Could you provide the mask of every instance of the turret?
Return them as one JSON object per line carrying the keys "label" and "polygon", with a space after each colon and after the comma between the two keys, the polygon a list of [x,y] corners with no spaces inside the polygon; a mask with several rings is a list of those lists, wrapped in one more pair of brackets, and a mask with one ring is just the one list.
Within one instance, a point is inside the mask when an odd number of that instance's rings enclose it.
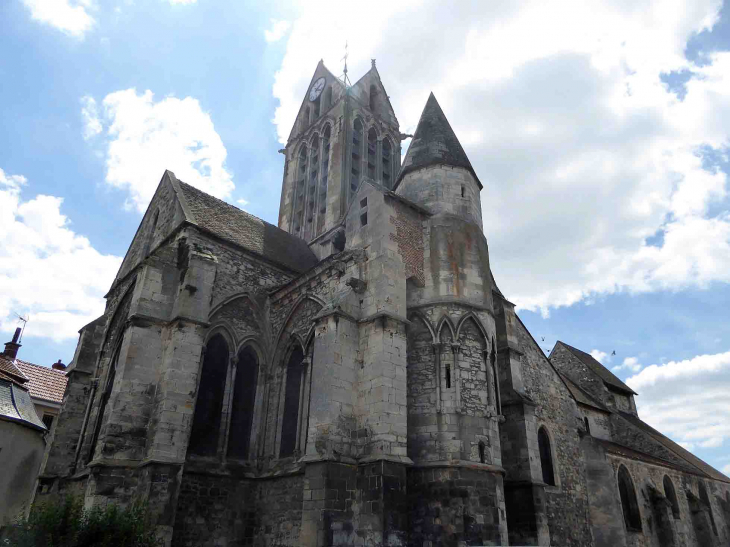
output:
{"label": "turret", "polygon": [[459,216],[478,225],[481,231],[482,226],[480,194],[482,186],[464,150],[444,114],[433,93],[431,93],[421,116],[415,133],[395,183],[395,191],[404,197],[427,208],[434,214],[447,213]]}

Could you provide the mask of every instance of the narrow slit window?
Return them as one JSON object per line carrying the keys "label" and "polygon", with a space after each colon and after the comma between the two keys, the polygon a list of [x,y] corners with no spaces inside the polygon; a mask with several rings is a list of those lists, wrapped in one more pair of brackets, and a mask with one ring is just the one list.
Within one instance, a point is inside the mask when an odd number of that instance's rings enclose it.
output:
{"label": "narrow slit window", "polygon": [[445,369],[445,378],[446,386],[447,388],[451,388],[451,368],[449,364],[446,364]]}
{"label": "narrow slit window", "polygon": [[546,429],[543,425],[538,431],[538,445],[541,463],[542,474],[543,482],[548,485],[555,486],[555,478],[550,440]]}
{"label": "narrow slit window", "polygon": [[465,187],[463,184],[461,187],[461,197],[464,198],[465,196]]}
{"label": "narrow slit window", "polygon": [[366,226],[367,224],[368,219],[367,218],[367,212],[365,212],[360,215],[361,226]]}
{"label": "narrow slit window", "polygon": [[392,184],[391,177],[392,166],[391,165],[391,155],[392,147],[388,138],[385,138],[382,143],[382,182],[384,187],[390,189]]}
{"label": "narrow slit window", "polygon": [[367,196],[360,201],[360,205],[362,209],[363,208],[367,207]]}
{"label": "narrow slit window", "polygon": [[486,447],[484,442],[480,440],[478,447],[480,463],[482,463],[482,464],[486,463]]}
{"label": "narrow slit window", "polygon": [[350,187],[352,194],[356,191],[360,181],[360,172],[362,160],[363,132],[364,130],[363,125],[360,119],[356,119],[353,128],[353,135],[351,147],[351,168]]}
{"label": "narrow slit window", "polygon": [[590,423],[588,417],[584,417],[584,423],[587,435],[591,435]]}

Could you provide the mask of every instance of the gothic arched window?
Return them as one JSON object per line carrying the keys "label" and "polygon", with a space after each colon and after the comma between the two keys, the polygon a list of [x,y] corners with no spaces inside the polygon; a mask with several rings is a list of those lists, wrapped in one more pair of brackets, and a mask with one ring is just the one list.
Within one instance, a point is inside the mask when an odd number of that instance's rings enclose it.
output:
{"label": "gothic arched window", "polygon": [[501,414],[501,401],[499,384],[499,380],[496,362],[496,351],[495,349],[496,345],[494,339],[492,341],[492,348],[490,354],[490,364],[494,380],[495,406],[495,411],[497,414]]}
{"label": "gothic arched window", "polygon": [[390,189],[392,184],[392,147],[389,139],[385,138],[382,143],[382,182],[384,187]]}
{"label": "gothic arched window", "polygon": [[707,507],[709,514],[712,528],[715,535],[718,535],[718,533],[709,497],[704,483],[700,481],[699,484],[699,498]]}
{"label": "gothic arched window", "polygon": [[364,128],[360,119],[356,119],[353,126],[353,130],[351,158],[351,170],[350,185],[351,193],[353,196],[359,185],[361,174],[363,135]]}
{"label": "gothic arched window", "polygon": [[663,485],[665,493],[666,498],[670,501],[672,509],[673,516],[676,520],[680,518],[680,511],[675,489],[671,480],[666,474],[663,480]]}
{"label": "gothic arched window", "polygon": [[371,180],[375,180],[377,149],[377,134],[374,128],[370,128],[368,132],[367,155],[367,166],[368,176]]}
{"label": "gothic arched window", "polygon": [[253,423],[254,410],[258,373],[258,356],[252,347],[248,346],[239,352],[237,360],[228,445],[228,457],[244,459],[250,457],[249,451],[251,434]]}
{"label": "gothic arched window", "polygon": [[201,370],[188,448],[188,453],[203,456],[214,456],[217,452],[217,447],[221,418],[223,401],[229,358],[229,350],[228,345],[222,335],[218,334],[212,337],[207,344]]}
{"label": "gothic arched window", "polygon": [[541,465],[543,482],[548,485],[555,486],[555,477],[552,454],[550,439],[546,428],[543,426],[538,429],[538,443]]}
{"label": "gothic arched window", "polygon": [[298,430],[300,398],[301,393],[302,373],[302,364],[304,357],[302,348],[297,344],[292,350],[287,364],[284,400],[284,409],[283,413],[280,448],[280,457],[286,457],[294,455]]}
{"label": "gothic arched window", "polygon": [[317,236],[324,230],[326,209],[327,205],[328,173],[331,132],[331,128],[328,124],[324,130],[322,138],[322,148],[321,171],[318,201],[318,215]]}
{"label": "gothic arched window", "polygon": [[627,468],[621,464],[618,473],[618,484],[624,519],[627,529],[634,531],[641,531],[641,519],[635,490],[633,482]]}
{"label": "gothic arched window", "polygon": [[305,238],[308,239],[311,237],[314,228],[313,224],[315,215],[315,205],[317,194],[317,188],[319,168],[319,136],[315,134],[310,143],[310,155],[308,167],[309,171],[307,176],[308,182],[306,191],[307,199],[306,209],[304,213],[306,221],[305,225]]}
{"label": "gothic arched window", "polygon": [[307,148],[306,145],[300,149],[294,194],[294,204],[293,225],[295,234],[299,235],[303,223],[304,205],[304,201],[306,189],[307,165]]}

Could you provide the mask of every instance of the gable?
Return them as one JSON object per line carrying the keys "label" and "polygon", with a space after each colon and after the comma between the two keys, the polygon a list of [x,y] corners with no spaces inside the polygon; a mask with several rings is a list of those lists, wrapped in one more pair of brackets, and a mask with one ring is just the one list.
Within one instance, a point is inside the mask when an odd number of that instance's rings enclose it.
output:
{"label": "gable", "polygon": [[165,171],[135,234],[125,256],[115,279],[115,283],[122,279],[140,263],[177,227],[186,220],[186,216],[173,183],[174,175],[169,171]]}
{"label": "gable", "polygon": [[[313,123],[323,115],[337,103],[343,95],[345,90],[341,81],[320,61],[307,87],[301,104],[288,138],[288,143],[304,132]],[[314,83],[321,78],[325,78],[325,86],[320,95],[315,102],[309,100],[310,91]]]}
{"label": "gable", "polygon": [[356,82],[349,90],[349,94],[374,114],[378,118],[397,127],[399,124],[388,95],[380,78],[380,76],[374,64],[373,67]]}

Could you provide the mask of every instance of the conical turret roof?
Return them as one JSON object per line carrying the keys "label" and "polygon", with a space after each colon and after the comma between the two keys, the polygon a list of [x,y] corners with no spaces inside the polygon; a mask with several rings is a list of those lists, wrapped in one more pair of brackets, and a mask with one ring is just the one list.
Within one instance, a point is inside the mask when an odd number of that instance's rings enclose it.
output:
{"label": "conical turret roof", "polygon": [[471,172],[481,190],[482,186],[464,150],[444,114],[433,93],[431,93],[425,106],[396,182],[396,187],[404,175],[409,172],[429,166],[439,164],[465,168]]}

